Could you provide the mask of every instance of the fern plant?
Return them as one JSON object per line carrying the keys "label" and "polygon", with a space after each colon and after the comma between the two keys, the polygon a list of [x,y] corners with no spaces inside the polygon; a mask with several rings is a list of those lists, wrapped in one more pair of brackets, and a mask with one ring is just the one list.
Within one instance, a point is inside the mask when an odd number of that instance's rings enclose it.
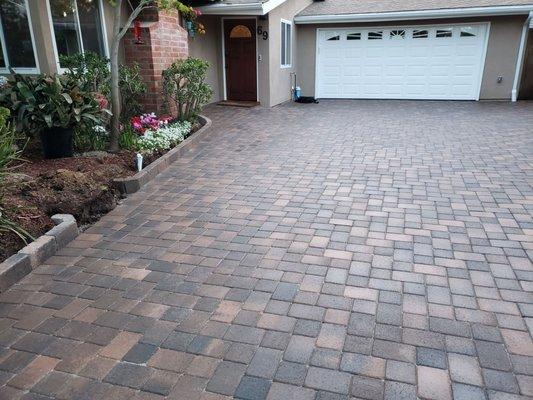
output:
{"label": "fern plant", "polygon": [[[0,188],[4,188],[6,179],[9,175],[13,174],[13,170],[16,164],[22,161],[21,156],[22,150],[18,148],[16,142],[17,140],[15,130],[7,123],[7,119],[10,113],[8,109],[0,107]],[[9,219],[5,216],[5,210],[3,206],[3,194],[0,190],[0,233],[5,232],[11,232],[16,235],[26,244],[33,239],[31,234],[14,222]]]}

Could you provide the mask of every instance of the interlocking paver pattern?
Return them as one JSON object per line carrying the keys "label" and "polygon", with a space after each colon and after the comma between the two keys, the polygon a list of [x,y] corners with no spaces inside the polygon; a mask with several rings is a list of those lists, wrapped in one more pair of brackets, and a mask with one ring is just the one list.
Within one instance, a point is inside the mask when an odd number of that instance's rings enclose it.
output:
{"label": "interlocking paver pattern", "polygon": [[210,106],[206,112],[214,119],[210,136],[151,182],[0,297],[0,399],[60,398],[221,400],[230,398],[279,400],[358,399],[518,399],[533,395],[533,215],[533,103],[326,101],[316,105],[285,105],[271,109],[238,109]]}

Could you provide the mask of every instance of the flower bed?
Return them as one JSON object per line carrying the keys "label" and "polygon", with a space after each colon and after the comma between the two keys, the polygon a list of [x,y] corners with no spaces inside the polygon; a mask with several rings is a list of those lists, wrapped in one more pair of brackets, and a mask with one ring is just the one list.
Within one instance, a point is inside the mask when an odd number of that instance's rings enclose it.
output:
{"label": "flower bed", "polygon": [[[132,120],[132,124],[124,129],[126,135],[133,134],[131,149],[112,154],[101,151],[78,154],[74,157],[47,160],[43,158],[37,141],[32,142],[23,155],[27,161],[17,168],[17,174],[8,178],[7,183],[3,189],[5,209],[5,216],[29,232],[36,239],[54,225],[50,217],[55,214],[73,214],[81,228],[93,223],[116,206],[122,196],[113,183],[116,179],[134,176],[137,172],[135,162],[137,152],[142,152],[144,160],[142,164],[146,167],[180,143],[198,127],[186,122],[178,122],[169,117],[156,117],[153,113]],[[0,232],[0,262],[16,252],[24,246],[24,242],[16,235],[11,232]],[[145,124],[141,127],[133,123],[142,119]],[[96,128],[102,136],[107,135],[100,126]]]}
{"label": "flower bed", "polygon": [[172,117],[168,116],[162,116],[158,117],[153,113],[149,114],[145,114],[133,118],[131,122],[132,128],[137,136],[134,147],[141,152],[148,153],[158,151],[167,150],[183,141],[187,137],[191,130],[191,124],[186,121],[182,122],[174,121]]}

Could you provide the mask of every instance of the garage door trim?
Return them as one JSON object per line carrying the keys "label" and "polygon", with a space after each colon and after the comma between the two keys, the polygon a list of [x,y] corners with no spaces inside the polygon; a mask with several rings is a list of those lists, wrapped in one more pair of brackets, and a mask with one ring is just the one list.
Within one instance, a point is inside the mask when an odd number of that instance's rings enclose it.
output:
{"label": "garage door trim", "polygon": [[[479,68],[479,80],[474,100],[479,100],[481,91],[485,66],[491,27],[491,21],[481,21],[477,22],[428,24],[412,24],[390,25],[381,25],[365,26],[357,25],[326,28],[316,28],[315,63],[315,98],[321,98],[320,87],[320,79],[321,75],[319,54],[320,44],[320,33],[326,31],[343,31],[352,29],[371,30],[411,29],[447,27],[480,26],[485,27],[485,34],[480,63]],[[362,99],[368,99],[368,97],[358,97]],[[359,98],[357,97],[344,97],[347,98]],[[380,100],[380,97],[375,98]],[[394,97],[389,98],[394,100]]]}

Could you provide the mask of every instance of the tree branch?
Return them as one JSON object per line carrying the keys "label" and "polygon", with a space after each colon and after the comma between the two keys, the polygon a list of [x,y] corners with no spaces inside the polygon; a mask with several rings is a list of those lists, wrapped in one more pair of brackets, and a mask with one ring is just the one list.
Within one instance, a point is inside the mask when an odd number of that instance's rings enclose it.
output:
{"label": "tree branch", "polygon": [[126,33],[135,19],[137,18],[140,13],[146,9],[151,8],[157,8],[157,6],[149,4],[153,2],[150,0],[142,0],[139,4],[132,12],[129,16],[123,28],[119,31],[118,36],[119,41]]}

